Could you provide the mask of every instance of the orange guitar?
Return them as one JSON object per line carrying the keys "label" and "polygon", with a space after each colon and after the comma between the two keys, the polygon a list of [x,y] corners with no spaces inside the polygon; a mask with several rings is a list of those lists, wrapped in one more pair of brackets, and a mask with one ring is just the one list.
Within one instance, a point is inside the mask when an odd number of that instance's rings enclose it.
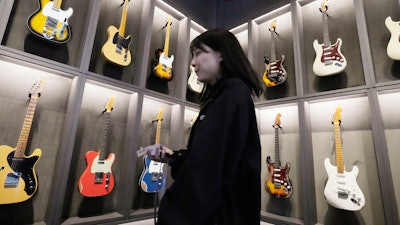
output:
{"label": "orange guitar", "polygon": [[105,149],[107,145],[108,133],[108,128],[110,124],[110,112],[112,111],[114,102],[114,97],[110,97],[105,107],[104,113],[106,117],[106,120],[103,128],[104,134],[102,139],[102,143],[99,151],[89,150],[85,155],[87,166],[85,170],[81,176],[78,182],[78,187],[81,194],[87,197],[92,197],[103,196],[109,194],[112,190],[114,186],[114,177],[111,170],[112,165],[115,159],[115,153],[110,153],[106,159],[106,153]]}
{"label": "orange guitar", "polygon": [[270,156],[267,156],[268,174],[265,183],[265,188],[267,192],[276,197],[281,198],[289,198],[293,192],[293,188],[288,175],[290,168],[290,164],[291,163],[287,162],[285,167],[281,167],[279,156],[279,129],[281,128],[280,123],[280,119],[281,115],[279,112],[276,117],[275,122],[273,126],[275,130],[275,163],[272,162]]}
{"label": "orange guitar", "polygon": [[172,17],[170,16],[169,15],[168,20],[166,26],[166,34],[164,48],[163,50],[159,49],[157,49],[155,53],[157,58],[157,62],[153,68],[154,74],[158,77],[169,81],[173,79],[172,67],[173,59],[174,61],[174,57],[172,54],[169,58],[168,56],[169,44],[170,28],[172,21]]}

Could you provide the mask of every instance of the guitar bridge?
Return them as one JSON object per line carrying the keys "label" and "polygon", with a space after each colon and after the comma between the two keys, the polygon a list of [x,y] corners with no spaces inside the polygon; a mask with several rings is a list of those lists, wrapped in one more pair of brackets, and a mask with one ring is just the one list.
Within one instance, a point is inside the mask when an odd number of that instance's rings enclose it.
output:
{"label": "guitar bridge", "polygon": [[18,186],[21,175],[21,172],[12,172],[7,174],[4,186],[6,188],[14,188]]}
{"label": "guitar bridge", "polygon": [[97,184],[101,184],[103,181],[103,177],[104,173],[102,172],[96,172],[95,174],[95,178],[94,183]]}

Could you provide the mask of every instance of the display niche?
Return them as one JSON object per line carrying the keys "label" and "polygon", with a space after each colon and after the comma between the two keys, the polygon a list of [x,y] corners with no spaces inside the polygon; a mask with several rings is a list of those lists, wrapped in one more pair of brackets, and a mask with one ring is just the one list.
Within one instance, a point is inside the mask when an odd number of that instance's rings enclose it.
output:
{"label": "display niche", "polygon": [[[171,114],[173,106],[167,102],[163,102],[151,97],[146,96],[143,100],[143,105],[141,117],[139,139],[140,146],[143,147],[159,143],[166,146],[170,146],[171,118]],[[150,165],[145,163],[145,156],[137,157],[136,169],[136,173],[133,180],[134,196],[132,204],[132,208],[135,213],[148,209],[152,209],[154,206],[154,199],[156,198],[159,200],[170,178],[167,166],[160,163],[156,165],[152,164],[151,168],[157,168],[158,178],[161,178],[165,182],[161,185],[156,185],[153,179],[151,179],[153,170],[150,171]],[[155,190],[159,190],[158,196],[155,196]],[[141,187],[146,184],[145,188]]]}
{"label": "display niche", "polygon": [[71,161],[71,165],[63,210],[63,214],[65,220],[64,224],[73,224],[77,218],[85,218],[78,221],[91,220],[99,215],[111,217],[119,214],[109,215],[116,211],[117,201],[117,197],[121,189],[126,188],[122,183],[121,179],[125,179],[120,174],[121,168],[126,157],[126,152],[124,146],[126,129],[130,99],[135,93],[122,92],[110,86],[88,80],[85,85],[82,100],[76,137]]}
{"label": "display niche", "polygon": [[[396,21],[400,21],[400,8],[399,1],[395,0],[388,0],[383,4],[379,2],[371,0],[364,0],[365,14],[370,16],[366,16],[366,20],[372,56],[375,72],[375,78],[377,83],[393,81],[398,81],[400,78],[400,57],[391,58],[390,54],[387,53],[387,48],[391,49],[391,51],[400,52],[398,37],[400,30],[399,26],[396,26]],[[395,41],[389,45],[392,34]],[[390,31],[386,24],[387,22],[390,27],[393,27]],[[394,24],[390,25],[389,21]]]}
{"label": "display niche", "polygon": [[[161,2],[157,1],[158,5],[154,8],[154,13],[152,31],[152,35],[150,45],[147,71],[145,88],[171,96],[177,97],[180,95],[178,86],[181,79],[180,78],[183,74],[179,73],[178,64],[186,61],[181,59],[177,53],[178,48],[177,47],[179,35],[178,34],[181,25],[180,18],[176,16],[182,16],[169,8],[164,6]],[[162,58],[161,54],[165,55]]]}
{"label": "display niche", "polygon": [[[312,101],[306,102],[306,106],[309,110],[311,122],[313,157],[315,181],[315,192],[317,215],[317,223],[326,224],[347,223],[373,225],[374,224],[385,224],[382,199],[381,194],[378,174],[371,125],[370,110],[367,96],[348,96],[335,99],[326,99],[323,101]],[[345,180],[339,180],[341,176],[335,175],[346,173]],[[335,185],[337,181],[345,181],[343,185]],[[339,192],[337,188],[341,188]]]}
{"label": "display niche", "polygon": [[[15,49],[75,67],[79,67],[82,50],[81,46],[85,41],[84,31],[88,29],[88,24],[85,17],[88,15],[90,1],[66,0],[62,1],[61,10],[69,11],[66,15],[70,15],[67,20],[64,36],[57,39],[46,33],[46,39],[43,34],[33,35],[46,26],[36,21],[41,21],[41,12],[36,10],[39,8],[39,1],[33,1],[15,0],[5,33],[4,37],[1,44],[11,48]],[[30,29],[28,29],[28,24],[31,24]],[[30,32],[30,30],[37,31],[35,32]],[[34,21],[30,23],[26,21]],[[34,20],[27,20],[31,18]]]}
{"label": "display niche", "polygon": [[[33,193],[25,194],[22,193],[17,196],[23,196],[22,202],[10,203],[15,202],[12,198],[8,199],[9,204],[0,204],[0,220],[2,224],[31,224],[45,221],[45,210],[47,207],[54,171],[57,156],[63,127],[70,90],[73,78],[69,77],[67,74],[63,74],[43,68],[38,66],[7,58],[1,57],[0,62],[1,71],[0,72],[0,129],[1,133],[0,137],[1,153],[6,154],[4,150],[17,147],[17,143],[26,143],[26,148],[22,153],[26,156],[40,155],[36,163],[33,171],[37,178],[36,189]],[[22,134],[27,135],[26,130],[21,128],[24,124],[29,126],[30,117],[27,113],[30,100],[29,96],[30,92],[35,96],[40,96],[35,104],[33,99],[30,109],[34,110],[32,121],[28,132],[29,138],[24,139]],[[0,173],[5,173],[9,167],[7,162],[3,160],[0,166],[2,169]],[[3,192],[0,199],[6,198],[7,194]],[[5,159],[6,155],[2,155],[2,159]],[[41,154],[37,152],[40,148]],[[41,84],[37,86],[33,84]]]}
{"label": "display niche", "polygon": [[[355,15],[355,9],[352,1],[327,1],[328,6],[322,4],[326,1],[318,0],[315,1],[305,0],[299,2],[301,6],[301,13],[303,26],[305,59],[306,67],[307,86],[305,90],[306,93],[315,93],[346,88],[364,86],[365,81],[361,58],[360,48]],[[332,46],[341,38],[341,54],[347,63],[346,67],[343,62],[335,61],[328,67],[322,67],[323,63],[315,56],[322,54],[322,48],[321,44],[326,40],[330,40]],[[323,28],[324,26],[322,13],[319,8],[323,8],[327,14],[326,21],[326,26],[328,33],[327,38],[323,39]],[[318,44],[314,50],[314,46],[315,40]],[[336,73],[343,67],[342,72]],[[336,72],[332,75],[326,75],[331,73]],[[328,58],[325,62],[329,64]]]}
{"label": "display niche", "polygon": [[[262,100],[267,100],[278,99],[296,96],[296,78],[293,51],[293,38],[292,19],[290,11],[290,5],[287,5],[253,20],[255,30],[253,34],[257,39],[256,45],[259,50],[254,52],[253,64],[257,72],[262,79],[265,87],[265,91]],[[270,71],[272,64],[282,71],[277,77],[277,73]],[[274,82],[271,86],[270,82]]]}
{"label": "display niche", "polygon": [[[300,202],[301,190],[299,177],[300,171],[299,167],[300,141],[299,132],[298,109],[297,105],[293,104],[285,104],[287,105],[274,106],[257,109],[258,115],[260,139],[262,148],[261,167],[261,189],[262,187],[261,195],[262,199],[261,204],[262,215],[269,217],[280,216],[299,219],[301,218],[302,206]],[[277,175],[282,175],[278,179]]]}
{"label": "display niche", "polygon": [[[97,4],[101,4],[94,42],[90,62],[89,71],[129,83],[135,83],[139,80],[134,78],[139,75],[134,73],[135,66],[136,68],[141,61],[138,58],[142,56],[138,52],[138,41],[142,31],[140,31],[140,26],[143,15],[142,15],[144,4],[142,0],[136,1],[109,1],[103,0]],[[119,39],[119,42],[115,42],[113,38]]]}
{"label": "display niche", "polygon": [[[388,152],[390,163],[390,168],[393,175],[399,171],[397,162],[398,163],[400,159],[400,152],[398,151],[398,147],[400,144],[399,136],[400,134],[400,129],[399,108],[394,105],[400,98],[400,93],[398,89],[393,91],[383,91],[379,93],[378,97],[380,109],[384,125],[386,142],[387,142]],[[400,176],[392,176],[393,181],[394,185],[395,194],[397,205],[400,205]],[[400,209],[398,206],[398,210]]]}

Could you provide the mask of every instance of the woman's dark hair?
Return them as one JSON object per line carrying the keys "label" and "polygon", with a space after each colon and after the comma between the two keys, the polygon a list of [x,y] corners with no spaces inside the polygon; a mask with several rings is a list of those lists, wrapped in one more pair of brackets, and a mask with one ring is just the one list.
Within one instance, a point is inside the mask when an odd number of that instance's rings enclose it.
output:
{"label": "woman's dark hair", "polygon": [[[190,49],[193,54],[193,50],[198,49],[204,50],[201,44],[203,44],[220,53],[222,60],[220,63],[221,67],[222,79],[225,79],[229,77],[238,77],[246,83],[250,90],[253,94],[259,97],[263,91],[262,84],[260,78],[257,74],[252,67],[239,42],[235,36],[229,31],[225,29],[221,28],[214,28],[216,29],[211,29],[203,33],[198,36],[191,42]],[[205,91],[207,91],[207,86]]]}

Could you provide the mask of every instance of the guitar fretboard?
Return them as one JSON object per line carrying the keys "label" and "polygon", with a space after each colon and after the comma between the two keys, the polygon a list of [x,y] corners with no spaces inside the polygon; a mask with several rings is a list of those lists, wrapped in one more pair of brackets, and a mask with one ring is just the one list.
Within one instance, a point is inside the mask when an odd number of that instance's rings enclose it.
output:
{"label": "guitar fretboard", "polygon": [[328,20],[328,15],[326,11],[324,11],[322,12],[323,28],[323,38],[324,46],[327,47],[331,45],[330,39],[329,37]]}
{"label": "guitar fretboard", "polygon": [[61,8],[62,0],[54,0],[53,7],[59,9]]}
{"label": "guitar fretboard", "polygon": [[127,11],[128,7],[128,2],[129,2],[128,0],[124,0],[123,9],[121,19],[119,30],[119,35],[122,37],[126,36],[124,35],[126,26]]}
{"label": "guitar fretboard", "polygon": [[279,127],[275,127],[274,130],[275,128],[275,167],[280,167],[280,163],[279,150]]}
{"label": "guitar fretboard", "polygon": [[276,54],[275,39],[275,31],[274,29],[270,29],[271,39],[271,60],[272,62],[276,60]]}
{"label": "guitar fretboard", "polygon": [[166,58],[167,56],[168,58],[169,45],[170,29],[171,22],[172,18],[169,16],[167,23],[166,32],[164,47],[163,52]]}
{"label": "guitar fretboard", "polygon": [[334,125],[335,146],[336,159],[337,173],[344,173],[344,166],[342,149],[341,136],[340,131],[340,127],[339,122],[335,122]]}
{"label": "guitar fretboard", "polygon": [[14,156],[16,158],[24,158],[24,154],[26,149],[27,143],[29,136],[35,111],[38,100],[38,95],[32,95],[30,99],[30,100],[27,111],[21,131],[18,141]]}
{"label": "guitar fretboard", "polygon": [[105,113],[105,122],[103,126],[103,135],[102,137],[99,156],[99,160],[102,161],[104,160],[106,155],[106,151],[108,140],[108,132],[110,124],[111,118],[110,113],[106,112]]}
{"label": "guitar fretboard", "polygon": [[161,134],[161,119],[158,119],[157,122],[156,136],[155,140],[155,144],[160,144]]}

